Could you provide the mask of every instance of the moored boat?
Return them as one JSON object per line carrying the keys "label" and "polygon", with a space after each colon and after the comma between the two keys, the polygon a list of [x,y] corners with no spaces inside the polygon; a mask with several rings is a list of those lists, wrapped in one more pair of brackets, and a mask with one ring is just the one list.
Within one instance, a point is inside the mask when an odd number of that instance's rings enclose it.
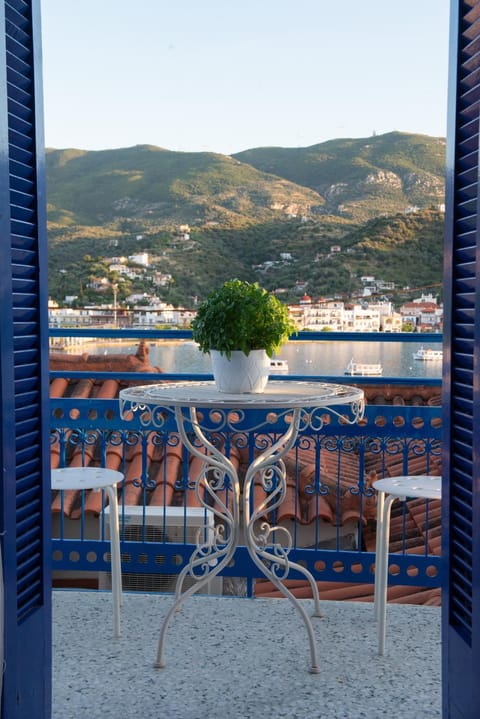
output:
{"label": "moored boat", "polygon": [[428,348],[426,349],[422,346],[420,349],[413,353],[413,359],[423,361],[439,361],[443,360],[443,350],[437,350]]}
{"label": "moored boat", "polygon": [[345,375],[358,376],[381,376],[383,372],[383,366],[379,363],[363,363],[355,362],[353,358],[352,358],[346,367],[344,373]]}

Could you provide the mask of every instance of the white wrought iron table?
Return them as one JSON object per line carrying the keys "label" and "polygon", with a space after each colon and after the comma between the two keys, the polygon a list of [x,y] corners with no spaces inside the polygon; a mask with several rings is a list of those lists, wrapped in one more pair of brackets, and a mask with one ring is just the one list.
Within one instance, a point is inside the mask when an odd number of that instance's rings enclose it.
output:
{"label": "white wrought iron table", "polygon": [[[303,606],[283,583],[291,569],[304,575],[311,585],[314,601],[314,616],[321,616],[317,585],[311,573],[299,564],[289,560],[292,541],[290,533],[284,527],[272,526],[265,520],[265,515],[274,511],[284,500],[287,488],[285,464],[282,459],[293,446],[299,433],[308,427],[318,431],[322,430],[326,410],[342,418],[345,423],[353,424],[362,418],[364,410],[364,394],[362,389],[346,385],[316,382],[280,382],[270,381],[262,394],[230,394],[219,392],[213,382],[166,383],[133,387],[120,391],[120,410],[122,418],[128,421],[135,413],[144,428],[164,429],[169,415],[174,415],[180,436],[190,453],[202,461],[202,470],[196,479],[195,490],[199,503],[212,511],[207,497],[213,498],[213,512],[221,521],[213,533],[207,529],[202,533],[188,563],[179,575],[173,604],[162,625],[155,668],[164,668],[164,642],[169,623],[184,601],[230,563],[243,528],[246,547],[250,557],[263,574],[291,601],[302,617],[308,633],[311,657],[310,673],[318,673],[319,669],[313,627]],[[273,422],[283,421],[285,429],[282,435],[267,440],[246,471],[242,494],[238,473],[231,461],[212,441],[211,433],[233,432],[238,433],[260,432],[266,439]],[[254,481],[261,484],[268,498],[255,508],[252,501]],[[231,508],[219,498],[218,492],[228,485],[231,491]],[[187,574],[197,579],[182,593],[183,582]],[[256,410],[250,427],[246,410]],[[346,415],[335,408],[339,405],[347,406]]]}

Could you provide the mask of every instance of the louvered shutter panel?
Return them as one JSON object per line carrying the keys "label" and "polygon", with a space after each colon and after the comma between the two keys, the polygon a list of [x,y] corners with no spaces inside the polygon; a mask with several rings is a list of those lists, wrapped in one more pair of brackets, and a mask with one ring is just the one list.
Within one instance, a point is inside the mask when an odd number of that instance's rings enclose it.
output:
{"label": "louvered shutter panel", "polygon": [[2,23],[0,93],[0,391],[1,532],[4,581],[4,644],[5,670],[3,677],[2,718],[7,719],[46,719],[50,717],[51,669],[51,630],[49,556],[49,499],[48,392],[47,257],[45,224],[44,167],[39,17],[39,3],[35,0],[0,0],[0,18]]}
{"label": "louvered shutter panel", "polygon": [[453,0],[451,18],[451,45],[447,166],[447,201],[445,259],[445,340],[443,390],[444,426],[443,555],[448,564],[448,575],[443,597],[443,693],[444,717],[451,719],[478,719],[480,715],[480,685],[478,678],[480,663],[479,599],[480,559],[480,397],[479,393],[480,353],[480,190],[478,181],[479,169],[480,57],[480,0]]}

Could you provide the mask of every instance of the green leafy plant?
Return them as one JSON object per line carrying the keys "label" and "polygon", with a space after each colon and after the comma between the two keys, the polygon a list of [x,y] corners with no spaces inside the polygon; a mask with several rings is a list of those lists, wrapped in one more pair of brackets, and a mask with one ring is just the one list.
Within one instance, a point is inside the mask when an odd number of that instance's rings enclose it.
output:
{"label": "green leafy plant", "polygon": [[242,351],[247,357],[251,350],[264,349],[270,358],[296,329],[293,321],[290,317],[287,306],[256,283],[251,283],[237,279],[233,279],[226,282],[219,288],[210,293],[206,299],[200,304],[196,316],[191,323],[193,338],[199,345],[200,349],[206,353],[213,349],[230,358],[232,351]]}

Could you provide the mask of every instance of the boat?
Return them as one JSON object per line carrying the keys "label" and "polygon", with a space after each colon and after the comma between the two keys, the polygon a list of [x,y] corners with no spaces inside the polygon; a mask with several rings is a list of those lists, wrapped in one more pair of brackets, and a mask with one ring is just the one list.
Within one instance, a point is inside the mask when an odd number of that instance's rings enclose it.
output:
{"label": "boat", "polygon": [[274,358],[270,358],[270,373],[287,373],[289,369],[288,365],[288,361],[284,359]]}
{"label": "boat", "polygon": [[355,362],[353,358],[352,358],[346,367],[344,373],[345,375],[358,376],[381,376],[383,372],[383,366],[379,363],[363,363]]}
{"label": "boat", "polygon": [[423,361],[443,361],[443,350],[436,350],[428,348],[426,349],[422,346],[420,349],[413,353],[413,359]]}

